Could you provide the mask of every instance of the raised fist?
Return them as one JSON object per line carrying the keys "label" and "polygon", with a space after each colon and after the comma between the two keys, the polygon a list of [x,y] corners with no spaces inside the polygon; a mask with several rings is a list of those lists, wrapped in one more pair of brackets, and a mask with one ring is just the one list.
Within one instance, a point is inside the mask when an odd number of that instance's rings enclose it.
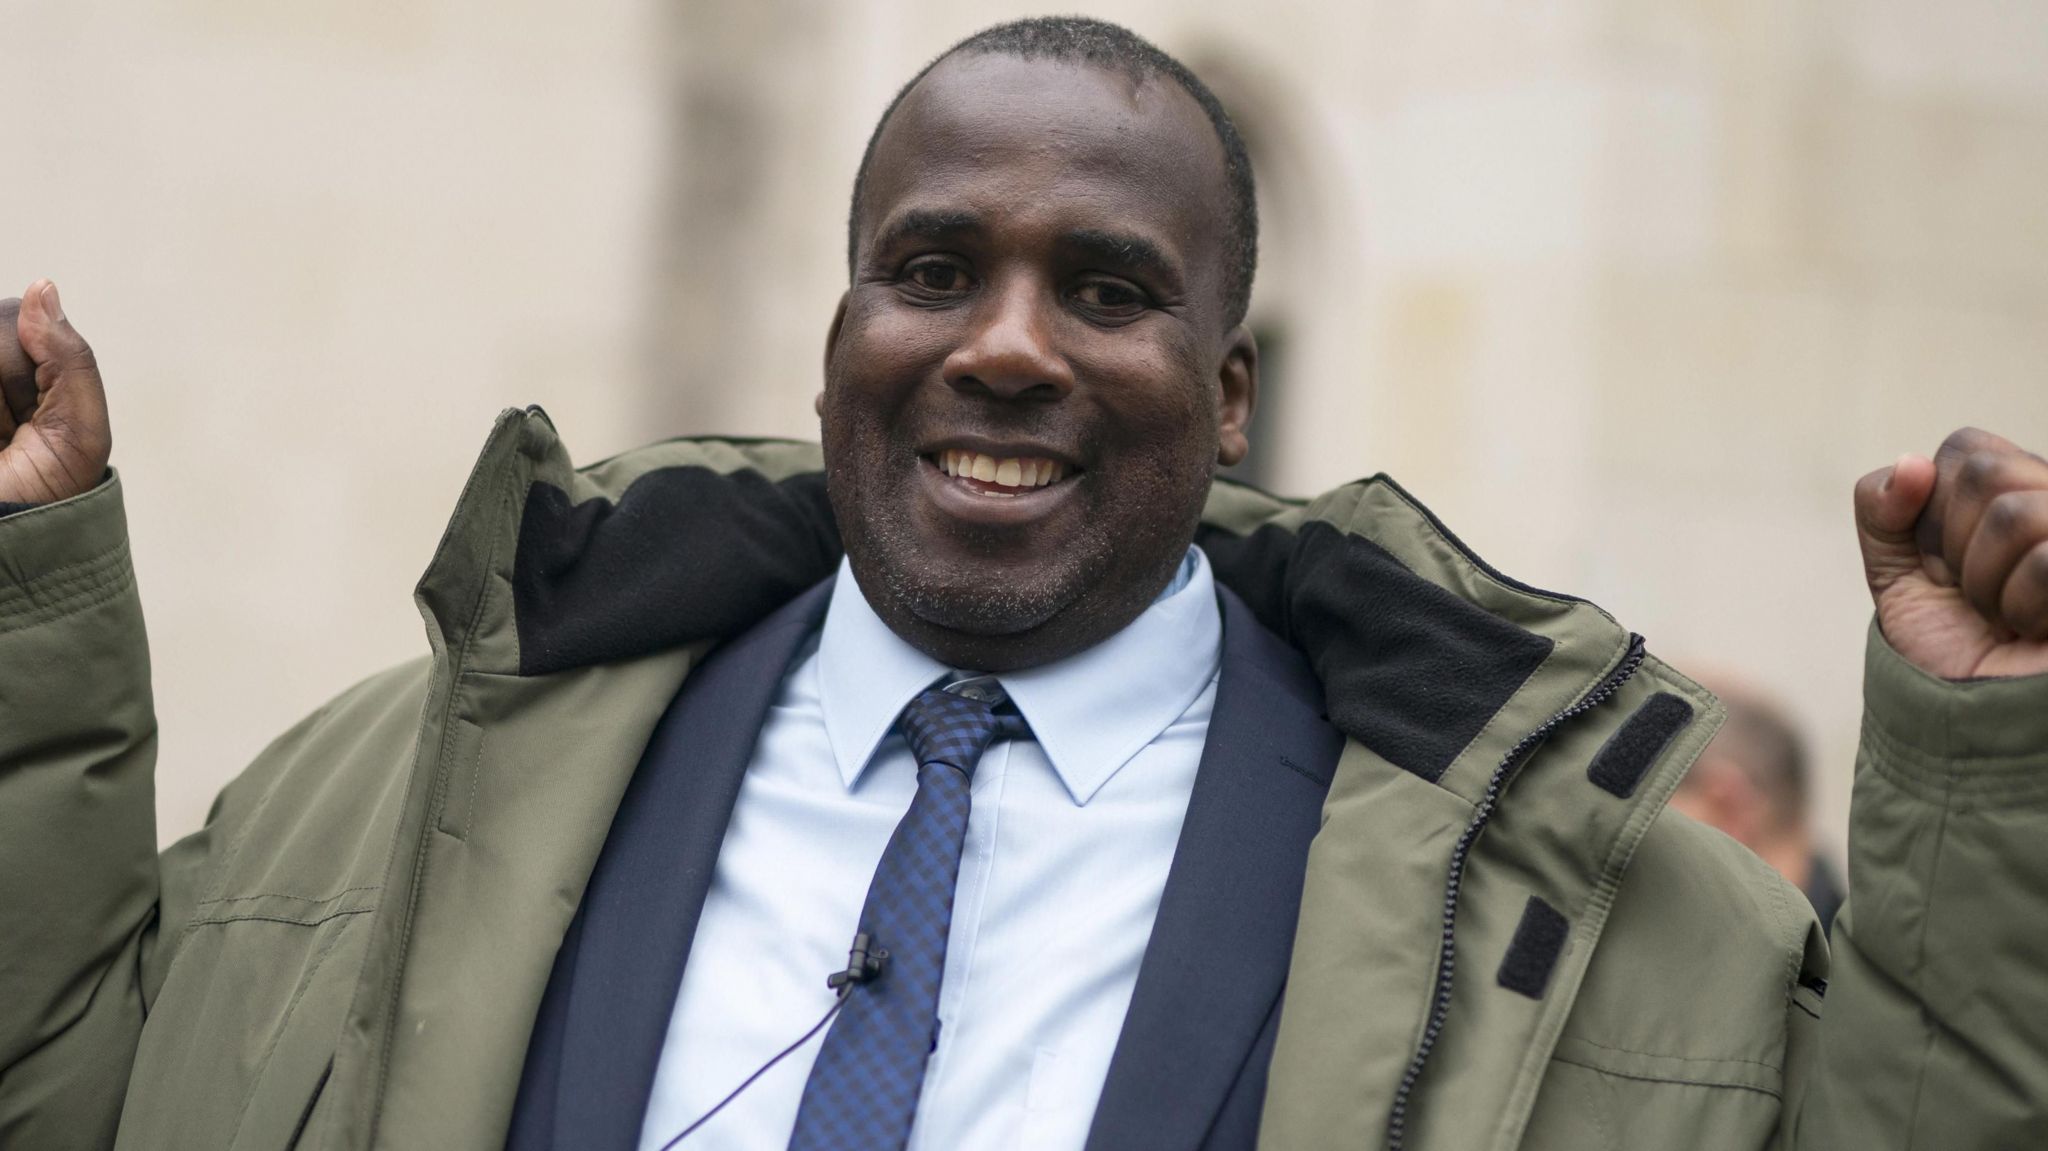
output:
{"label": "raised fist", "polygon": [[1853,498],[1862,553],[1880,628],[1893,648],[1924,671],[1950,680],[2048,673],[2048,461],[1988,432],[1967,427],[1948,436],[1932,460],[1911,454],[1860,479]]}
{"label": "raised fist", "polygon": [[97,485],[105,474],[111,450],[109,418],[101,377],[91,348],[65,317],[55,285],[38,279],[20,299],[0,299],[0,503],[50,503],[84,493]]}

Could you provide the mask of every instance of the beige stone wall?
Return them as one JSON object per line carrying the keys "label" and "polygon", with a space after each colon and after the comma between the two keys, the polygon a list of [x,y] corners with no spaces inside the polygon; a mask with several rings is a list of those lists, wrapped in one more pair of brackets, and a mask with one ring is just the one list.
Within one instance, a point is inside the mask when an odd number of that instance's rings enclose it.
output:
{"label": "beige stone wall", "polygon": [[70,0],[0,6],[0,67],[12,93],[0,129],[7,157],[0,185],[0,286],[13,295],[39,274],[58,280],[70,315],[94,342],[106,372],[152,651],[161,728],[160,835],[168,840],[198,827],[214,792],[276,733],[356,678],[425,649],[410,593],[494,414],[508,404],[542,402],[597,453],[640,439],[636,354],[653,263],[648,252],[664,127],[652,2],[593,0],[568,9],[530,1],[319,0],[282,6],[257,0]]}
{"label": "beige stone wall", "polygon": [[[1268,241],[1253,320],[1283,340],[1263,429],[1269,482],[1299,492],[1386,469],[1500,566],[1534,582],[1592,595],[1675,659],[1741,669],[1788,695],[1828,768],[1819,794],[1831,825],[1844,813],[1865,605],[1846,510],[1853,476],[1971,421],[2048,445],[2048,6],[1998,0],[1715,3],[1126,0],[1089,6],[1195,62],[1240,113],[1260,165]],[[42,93],[9,130],[16,177],[0,182],[0,285],[51,273],[106,355],[159,674],[164,834],[195,826],[213,789],[268,736],[348,680],[421,646],[407,593],[492,411],[541,401],[587,458],[679,431],[809,435],[825,323],[843,281],[844,198],[871,121],[903,78],[954,38],[1030,7],[982,0],[516,3],[188,0],[146,8],[74,0],[10,16],[0,59],[20,90]]]}

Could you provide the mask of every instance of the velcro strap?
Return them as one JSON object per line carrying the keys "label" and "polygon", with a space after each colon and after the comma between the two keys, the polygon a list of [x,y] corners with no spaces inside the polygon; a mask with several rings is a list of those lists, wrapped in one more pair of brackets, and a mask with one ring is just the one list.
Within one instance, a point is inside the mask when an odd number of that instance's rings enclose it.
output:
{"label": "velcro strap", "polygon": [[1609,739],[1593,758],[1588,768],[1588,777],[1595,785],[1620,798],[1628,798],[1675,735],[1691,722],[1695,711],[1685,699],[1667,692],[1658,692],[1639,707]]}
{"label": "velcro strap", "polygon": [[1497,975],[1499,985],[1534,999],[1540,999],[1552,971],[1561,953],[1569,931],[1569,922],[1562,914],[1539,897],[1530,896]]}

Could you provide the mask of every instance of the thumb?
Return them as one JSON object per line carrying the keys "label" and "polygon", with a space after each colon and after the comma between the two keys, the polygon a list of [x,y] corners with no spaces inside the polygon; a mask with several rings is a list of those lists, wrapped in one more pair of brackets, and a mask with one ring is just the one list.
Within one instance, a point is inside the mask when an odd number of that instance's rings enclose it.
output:
{"label": "thumb", "polygon": [[1866,575],[1873,597],[1879,597],[1902,576],[1922,571],[1921,554],[1913,530],[1932,493],[1937,473],[1931,459],[1910,452],[1888,467],[1871,472],[1860,479],[1854,489],[1855,518]]}
{"label": "thumb", "polygon": [[35,364],[36,422],[47,430],[82,437],[81,447],[104,454],[100,442],[107,439],[107,407],[102,380],[93,349],[66,316],[55,284],[46,279],[33,283],[23,295],[17,322],[19,344]]}
{"label": "thumb", "polygon": [[92,348],[69,322],[53,284],[40,279],[25,292],[16,319],[16,341],[34,364],[34,404],[32,412],[14,411],[16,427],[0,461],[0,490],[13,494],[0,496],[9,502],[52,502],[90,490],[105,473],[111,452],[111,434],[103,382]]}
{"label": "thumb", "polygon": [[[43,279],[31,285],[22,298],[18,322],[18,340],[38,369],[39,378],[47,374],[43,369],[54,368],[61,372],[77,369],[96,371],[90,347],[68,320],[53,282]],[[42,388],[47,391],[51,382],[42,381]]]}

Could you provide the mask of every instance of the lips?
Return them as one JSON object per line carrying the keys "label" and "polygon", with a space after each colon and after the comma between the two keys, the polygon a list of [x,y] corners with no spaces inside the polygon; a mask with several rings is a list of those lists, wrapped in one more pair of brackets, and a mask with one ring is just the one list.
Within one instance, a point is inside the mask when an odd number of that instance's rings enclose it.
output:
{"label": "lips", "polygon": [[1029,455],[1001,456],[961,449],[942,449],[928,457],[938,471],[966,487],[987,496],[1012,497],[1055,484],[1066,478],[1070,470],[1065,463],[1049,458]]}

